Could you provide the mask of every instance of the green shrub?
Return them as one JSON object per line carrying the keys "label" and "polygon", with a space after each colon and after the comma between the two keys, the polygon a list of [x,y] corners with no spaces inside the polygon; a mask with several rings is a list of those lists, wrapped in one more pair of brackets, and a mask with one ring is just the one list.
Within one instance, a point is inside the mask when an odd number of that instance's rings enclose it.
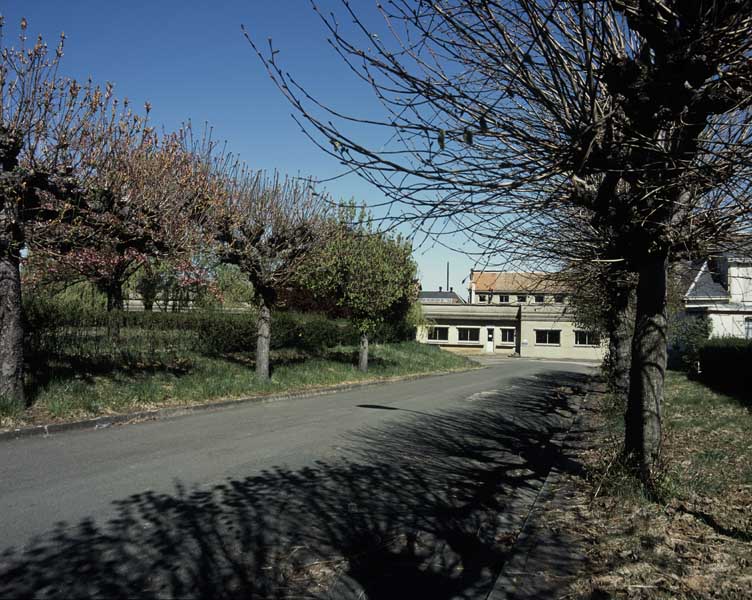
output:
{"label": "green shrub", "polygon": [[701,372],[701,379],[707,383],[725,390],[736,391],[752,390],[752,340],[737,338],[714,338],[707,341],[699,351]]}
{"label": "green shrub", "polygon": [[694,372],[697,364],[700,359],[700,349],[708,340],[712,331],[712,323],[706,315],[689,315],[683,312],[676,315],[669,320],[668,349],[669,368]]}

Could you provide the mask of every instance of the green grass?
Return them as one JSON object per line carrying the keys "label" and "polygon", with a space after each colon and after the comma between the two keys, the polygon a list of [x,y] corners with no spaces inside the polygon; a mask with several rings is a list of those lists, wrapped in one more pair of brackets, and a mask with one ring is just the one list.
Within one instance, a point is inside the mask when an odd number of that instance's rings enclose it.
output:
{"label": "green grass", "polygon": [[371,346],[369,373],[361,373],[356,366],[357,348],[339,346],[323,352],[321,356],[309,356],[293,350],[272,351],[272,375],[270,383],[256,380],[252,357],[240,354],[220,358],[197,355],[182,355],[179,360],[168,360],[164,356],[154,362],[114,364],[79,361],[72,365],[61,362],[48,364],[46,374],[38,376],[31,408],[20,414],[8,415],[0,422],[3,426],[76,419],[162,407],[203,403],[215,400],[300,390],[349,382],[468,368],[473,365],[465,358],[414,341]]}
{"label": "green grass", "polygon": [[665,419],[667,480],[672,486],[674,495],[683,498],[694,496],[721,496],[739,486],[752,485],[752,414],[733,397],[713,391],[699,382],[687,379],[683,374],[670,372],[667,377],[664,409]]}

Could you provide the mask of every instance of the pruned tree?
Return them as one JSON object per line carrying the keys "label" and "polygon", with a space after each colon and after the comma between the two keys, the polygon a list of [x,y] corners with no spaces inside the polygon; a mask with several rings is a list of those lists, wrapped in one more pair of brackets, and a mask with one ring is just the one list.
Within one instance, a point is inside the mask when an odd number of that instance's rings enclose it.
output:
{"label": "pruned tree", "polygon": [[[75,203],[67,207],[72,217],[47,227],[39,236],[38,251],[56,259],[59,272],[69,277],[80,277],[89,281],[107,296],[107,311],[124,309],[124,284],[151,259],[185,260],[200,243],[200,222],[205,216],[214,192],[210,158],[214,144],[206,133],[196,142],[189,125],[175,133],[159,135],[149,126],[146,118],[135,115],[127,108],[118,114],[116,105],[109,119],[95,124],[86,134],[76,138],[81,147],[69,146],[73,155],[89,155],[78,176],[86,186]],[[95,143],[96,153],[89,150]]]}
{"label": "pruned tree", "polygon": [[63,37],[52,52],[40,37],[33,43],[28,43],[26,35],[27,23],[23,19],[18,47],[6,46],[3,37],[4,25],[0,17],[0,303],[0,400],[19,407],[24,405],[24,370],[20,264],[22,250],[33,240],[35,227],[64,218],[61,203],[75,200],[80,191],[75,176],[75,164],[71,164],[68,146],[86,124],[102,117],[108,100],[102,90],[89,84],[83,86],[58,74],[59,62],[63,52]]}
{"label": "pruned tree", "polygon": [[239,165],[227,166],[226,162],[216,175],[219,187],[211,219],[211,232],[217,243],[216,254],[221,262],[236,265],[252,284],[257,310],[256,375],[263,380],[270,379],[270,364],[271,312],[277,303],[279,292],[293,280],[301,264],[324,240],[324,226],[330,206],[326,199],[316,191],[310,180],[282,177],[276,173],[270,176],[262,172],[252,172]]}
{"label": "pruned tree", "polygon": [[[705,1],[657,0],[515,0],[503,3],[484,0],[398,0],[379,6],[391,37],[369,29],[353,3],[342,0],[348,26],[340,27],[336,16],[320,14],[331,44],[354,74],[370,87],[385,109],[382,115],[357,115],[327,106],[281,68],[275,48],[265,52],[248,37],[275,82],[296,110],[299,122],[319,147],[380,188],[421,231],[471,234],[494,253],[514,237],[529,232],[530,217],[544,227],[560,209],[582,209],[597,232],[613,232],[609,260],[622,262],[624,271],[636,274],[636,318],[633,339],[625,449],[644,481],[650,484],[660,452],[662,394],[666,360],[666,272],[669,259],[704,253],[709,246],[734,245],[750,227],[750,146],[752,87],[750,60],[752,6],[749,0]],[[363,127],[384,131],[384,137],[362,135]]]}
{"label": "pruned tree", "polygon": [[330,298],[340,314],[344,315],[352,322],[359,334],[359,370],[367,373],[369,356],[369,340],[378,325],[388,318],[402,318],[416,298],[417,287],[416,283],[417,267],[412,258],[412,245],[400,236],[391,237],[375,229],[372,219],[362,209],[359,214],[353,203],[341,206],[337,221],[331,225],[326,244],[313,254],[301,270],[300,277],[306,286],[318,297]]}

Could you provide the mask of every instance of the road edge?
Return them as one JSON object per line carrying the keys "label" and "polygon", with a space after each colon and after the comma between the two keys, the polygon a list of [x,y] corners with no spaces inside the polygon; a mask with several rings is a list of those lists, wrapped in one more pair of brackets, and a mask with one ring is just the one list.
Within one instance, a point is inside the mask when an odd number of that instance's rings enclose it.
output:
{"label": "road edge", "polygon": [[[562,540],[546,540],[542,521],[545,513],[543,507],[553,500],[563,504],[567,502],[560,493],[560,485],[566,477],[565,471],[559,466],[553,465],[530,508],[510,553],[511,558],[504,563],[486,599],[491,600],[547,598],[552,596],[552,588],[540,584],[549,583],[544,579],[552,579],[562,581],[571,577],[570,573],[564,573],[569,565],[584,560],[585,554],[574,547],[565,548],[563,553],[557,556],[555,551],[551,552],[550,546],[555,545],[562,546]],[[563,432],[552,437],[551,441],[561,447],[573,440],[582,423],[582,406],[589,400],[599,379],[594,375],[587,383],[585,393],[577,396],[575,410],[568,428]],[[541,547],[545,549],[547,565],[538,558],[536,566],[536,551],[540,553]],[[547,566],[546,572],[536,567]],[[558,567],[559,572],[550,572]]]}
{"label": "road edge", "polygon": [[193,413],[214,410],[220,410],[248,404],[263,404],[287,400],[329,395],[366,387],[443,376],[489,368],[481,365],[465,368],[392,377],[375,378],[367,381],[331,385],[275,394],[257,395],[184,406],[173,406],[157,409],[115,414],[81,420],[21,427],[0,432],[0,443],[38,436],[48,437],[54,434],[82,431],[96,431],[118,425],[126,425],[149,421],[166,419],[189,415]]}

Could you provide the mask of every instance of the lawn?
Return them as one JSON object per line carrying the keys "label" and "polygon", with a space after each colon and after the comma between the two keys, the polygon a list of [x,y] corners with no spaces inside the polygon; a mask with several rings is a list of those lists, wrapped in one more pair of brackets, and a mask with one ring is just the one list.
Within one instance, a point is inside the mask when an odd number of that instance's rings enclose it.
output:
{"label": "lawn", "polygon": [[584,416],[587,432],[587,449],[580,452],[588,478],[572,477],[569,483],[577,488],[576,498],[567,510],[550,514],[550,526],[568,529],[581,539],[589,559],[575,583],[561,594],[577,598],[691,598],[708,597],[733,598],[749,597],[752,589],[752,416],[748,405],[742,399],[717,393],[679,372],[669,372],[667,376],[664,410],[664,467],[658,483],[659,498],[647,498],[616,458],[623,438],[622,412],[611,405],[606,394],[586,407]]}
{"label": "lawn", "polygon": [[53,359],[33,366],[33,384],[29,387],[33,405],[21,413],[6,412],[0,415],[0,428],[55,422],[174,406],[198,404],[219,400],[302,390],[361,381],[470,368],[474,365],[465,358],[414,342],[372,345],[369,374],[362,374],[356,367],[357,348],[338,346],[314,355],[294,350],[283,349],[272,352],[273,373],[270,382],[261,382],[255,378],[252,355],[245,353],[210,356],[180,352],[147,353],[136,356],[125,354],[121,357],[61,359]]}

